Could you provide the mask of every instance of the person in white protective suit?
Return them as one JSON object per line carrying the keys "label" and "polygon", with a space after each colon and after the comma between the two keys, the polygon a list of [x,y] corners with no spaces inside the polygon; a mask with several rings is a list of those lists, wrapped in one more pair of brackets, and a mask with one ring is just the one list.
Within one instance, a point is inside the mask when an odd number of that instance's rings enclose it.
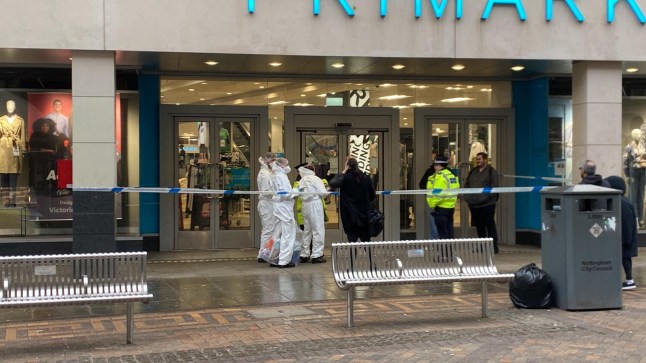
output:
{"label": "person in white protective suit", "polygon": [[[300,197],[302,201],[302,213],[304,229],[301,244],[301,249],[300,262],[306,262],[311,258],[311,263],[325,263],[324,251],[325,232],[324,211],[321,199],[329,194],[326,189],[321,179],[315,174],[313,165],[299,167],[298,171],[301,177],[298,186],[299,192],[304,192]],[[312,250],[310,255],[310,240],[312,243]]]}
{"label": "person in white protective suit", "polygon": [[[274,238],[280,235],[280,246],[279,259],[277,264],[271,264],[272,267],[286,268],[295,267],[295,263],[291,262],[295,244],[296,224],[294,217],[294,199],[295,195],[291,193],[292,188],[287,175],[292,169],[288,166],[288,160],[284,158],[277,158],[270,166],[274,173],[273,182],[273,190],[276,192],[273,197],[274,205],[274,212],[276,219],[276,226],[274,234]],[[280,192],[287,193],[282,195]]]}
{"label": "person in white protective suit", "polygon": [[273,194],[272,185],[273,173],[268,164],[275,162],[276,157],[275,153],[267,152],[264,156],[259,158],[260,169],[257,178],[257,187],[259,192],[272,192],[265,194],[259,194],[258,201],[257,210],[259,214],[262,228],[260,239],[260,247],[258,255],[258,262],[266,262],[261,257],[261,252],[266,248],[267,244],[272,237],[276,223],[276,218],[274,212],[273,202],[272,198]]}

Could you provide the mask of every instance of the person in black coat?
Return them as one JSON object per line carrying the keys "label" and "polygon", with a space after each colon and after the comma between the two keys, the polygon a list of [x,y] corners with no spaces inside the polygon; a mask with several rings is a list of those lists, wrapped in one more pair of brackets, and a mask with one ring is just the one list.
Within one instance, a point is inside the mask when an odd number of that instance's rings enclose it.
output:
{"label": "person in black coat", "polygon": [[637,215],[631,202],[625,197],[626,185],[624,179],[618,176],[609,176],[604,180],[609,184],[611,188],[622,191],[621,202],[621,222],[622,232],[621,236],[622,242],[622,263],[626,277],[626,281],[622,285],[623,290],[636,289],[636,284],[633,279],[632,272],[632,257],[636,257],[638,253],[637,244]]}
{"label": "person in black coat", "polygon": [[370,237],[368,221],[368,212],[371,208],[371,203],[376,199],[376,194],[372,183],[368,175],[358,169],[358,162],[356,158],[352,157],[347,157],[346,166],[342,173],[337,174],[329,183],[330,188],[335,189],[340,189],[340,211],[341,221],[349,242],[355,242],[359,239],[362,241],[369,241]]}

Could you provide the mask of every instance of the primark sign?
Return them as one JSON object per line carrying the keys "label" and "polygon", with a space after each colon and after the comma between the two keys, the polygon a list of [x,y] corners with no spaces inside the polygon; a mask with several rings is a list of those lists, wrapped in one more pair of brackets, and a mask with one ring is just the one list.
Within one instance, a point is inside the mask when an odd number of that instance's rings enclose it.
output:
{"label": "primark sign", "polygon": [[[612,23],[615,19],[615,8],[621,3],[625,3],[635,15],[638,21],[642,24],[646,24],[646,18],[636,0],[599,0],[595,2],[605,5],[607,12],[607,22]],[[489,18],[495,6],[512,6],[516,8],[519,19],[522,21],[526,20],[526,14],[522,0],[488,0],[482,12],[481,18],[483,21]],[[545,0],[545,21],[551,21],[553,17],[553,9],[554,3],[561,3],[566,6],[575,18],[580,22],[584,22],[585,18],[576,3],[576,0]],[[441,19],[450,0],[428,0],[437,19]],[[355,15],[355,10],[348,2],[348,0],[329,0],[329,2],[337,2],[351,18]],[[414,9],[415,18],[421,18],[424,0],[410,0]],[[461,19],[464,9],[463,2],[466,0],[453,0],[455,3],[455,13],[456,19]],[[386,17],[388,13],[388,0],[373,0],[380,2],[380,17]],[[321,8],[321,0],[313,0],[313,13],[315,16],[320,14]],[[256,0],[247,0],[249,13],[255,13],[255,6]],[[582,2],[591,0],[579,0]],[[525,0],[528,1],[539,1],[537,0]]]}

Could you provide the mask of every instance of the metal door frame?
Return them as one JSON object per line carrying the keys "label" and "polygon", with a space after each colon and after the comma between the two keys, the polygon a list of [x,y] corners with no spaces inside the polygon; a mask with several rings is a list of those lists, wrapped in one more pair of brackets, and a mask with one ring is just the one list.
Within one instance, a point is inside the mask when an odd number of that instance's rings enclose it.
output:
{"label": "metal door frame", "polygon": [[[383,175],[383,184],[377,189],[384,190],[394,190],[398,188],[399,182],[398,176],[399,160],[399,110],[393,108],[377,107],[356,108],[352,107],[285,107],[285,155],[290,161],[291,166],[305,161],[305,155],[300,155],[300,132],[305,131],[318,131],[341,135],[346,134],[361,134],[361,131],[383,133],[382,159],[383,170],[379,172]],[[399,240],[399,199],[392,196],[385,196],[379,198],[386,217],[383,235],[383,240]],[[339,230],[326,230],[326,245],[347,239],[340,226]],[[344,159],[346,155],[339,155],[340,160]],[[290,175],[292,183],[295,176]]]}
{"label": "metal door frame", "polygon": [[[414,135],[418,135],[414,140],[414,180],[419,181],[431,162],[432,145],[427,141],[432,137],[431,119],[454,120],[467,125],[479,120],[486,121],[498,120],[496,129],[498,145],[496,166],[500,173],[515,174],[515,121],[513,109],[499,108],[458,109],[436,108],[415,108]],[[496,209],[496,215],[499,239],[503,244],[516,244],[515,203],[514,194],[502,194]],[[418,239],[427,238],[428,211],[424,194],[415,197],[416,234]],[[462,224],[469,225],[469,221],[465,220]],[[461,202],[463,207],[467,208],[466,203]],[[461,177],[461,184],[465,177]]]}
{"label": "metal door frame", "polygon": [[[172,187],[176,186],[178,158],[176,147],[178,118],[205,118],[212,119],[212,125],[216,123],[218,118],[249,118],[252,123],[251,127],[252,131],[250,147],[250,176],[251,190],[257,190],[255,175],[258,171],[258,163],[254,161],[263,153],[269,149],[269,130],[268,111],[267,107],[245,106],[160,105],[160,112],[160,174],[160,187]],[[164,251],[175,250],[178,230],[178,195],[160,194],[160,250]],[[257,196],[251,195],[250,226],[249,231],[228,231],[243,235],[236,237],[241,241],[240,245],[232,248],[246,248],[259,247],[260,229],[260,221],[256,214]],[[212,210],[211,217],[211,225],[218,228],[211,231],[212,248],[220,248],[219,238],[224,231],[220,231],[218,224],[213,224],[215,219]],[[210,127],[209,134],[210,139],[215,141],[215,127]]]}

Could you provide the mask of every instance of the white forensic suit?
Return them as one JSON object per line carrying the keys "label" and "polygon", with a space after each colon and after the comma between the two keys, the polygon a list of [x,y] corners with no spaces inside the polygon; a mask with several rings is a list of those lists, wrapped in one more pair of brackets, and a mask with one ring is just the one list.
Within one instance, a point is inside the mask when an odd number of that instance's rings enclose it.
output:
{"label": "white forensic suit", "polygon": [[291,170],[290,166],[281,167],[275,161],[270,165],[273,172],[273,178],[272,189],[276,192],[284,192],[287,194],[280,194],[276,193],[273,197],[274,205],[274,212],[276,219],[275,236],[280,235],[280,249],[278,265],[288,265],[291,261],[295,244],[296,224],[294,217],[294,196],[292,193],[292,188],[287,175]]}
{"label": "white forensic suit", "polygon": [[259,157],[260,170],[257,176],[257,187],[259,192],[272,192],[272,193],[262,194],[259,195],[258,200],[257,210],[259,214],[262,227],[260,239],[260,248],[258,258],[261,258],[261,253],[271,238],[276,226],[276,218],[274,212],[272,187],[273,172],[271,171],[266,163],[264,158]]}
{"label": "white forensic suit", "polygon": [[[321,179],[311,170],[301,166],[298,170],[301,177],[298,186],[300,192],[305,192],[300,197],[302,200],[302,211],[304,231],[303,232],[303,239],[301,242],[301,257],[306,257],[317,258],[323,256],[325,236],[325,228],[323,204],[321,198],[329,195]],[[310,255],[310,240],[312,243],[312,250]]]}

